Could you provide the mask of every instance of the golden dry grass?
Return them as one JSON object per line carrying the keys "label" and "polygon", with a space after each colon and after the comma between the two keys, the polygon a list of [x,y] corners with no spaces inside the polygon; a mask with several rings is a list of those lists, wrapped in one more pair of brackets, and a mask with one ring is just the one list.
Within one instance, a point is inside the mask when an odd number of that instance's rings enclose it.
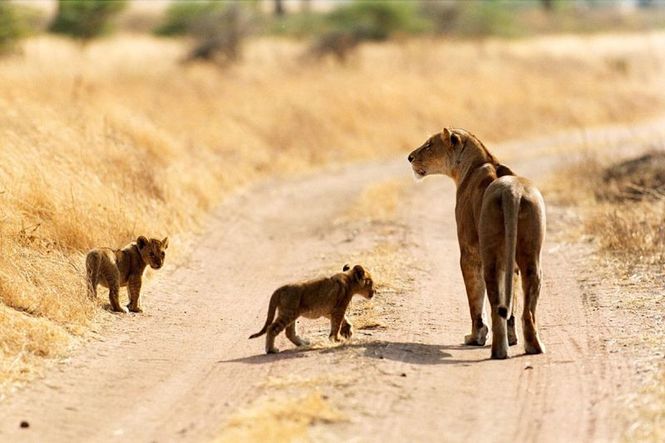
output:
{"label": "golden dry grass", "polygon": [[[599,265],[593,269],[615,284],[630,287],[630,291],[620,291],[620,298],[610,297],[610,303],[621,303],[625,322],[638,322],[629,326],[632,333],[618,338],[622,344],[636,354],[647,354],[648,358],[641,357],[635,365],[640,371],[638,383],[643,387],[627,401],[626,413],[628,426],[623,435],[625,441],[661,442],[665,436],[665,366],[662,362],[662,355],[654,357],[654,351],[659,352],[663,342],[662,287],[665,262],[665,198],[649,198],[642,201],[624,200],[620,189],[608,185],[603,178],[608,170],[615,170],[615,164],[618,160],[603,150],[597,150],[587,146],[580,161],[571,165],[555,176],[546,189],[555,204],[573,207],[580,213],[581,219],[578,225],[567,226],[568,234],[578,240],[582,235],[592,239],[597,247]],[[637,152],[654,148],[653,142],[643,146],[635,145],[631,149]],[[638,183],[644,178],[636,174],[631,179]]]}
{"label": "golden dry grass", "polygon": [[141,234],[171,237],[177,255],[179,233],[190,231],[227,191],[270,174],[286,174],[331,162],[345,162],[405,152],[445,124],[472,128],[482,139],[493,141],[539,133],[557,128],[637,119],[662,111],[665,95],[661,65],[665,34],[534,40],[529,42],[452,43],[424,40],[364,47],[352,66],[304,65],[297,61],[303,47],[293,42],[259,40],[252,43],[242,64],[226,71],[203,65],[182,66],[179,61],[187,50],[184,42],[124,35],[82,46],[56,37],[38,37],[26,41],[22,56],[0,59],[0,208],[0,384],[30,375],[42,357],[61,356],[104,310],[86,299],[82,278],[82,256],[92,246],[121,246]]}
{"label": "golden dry grass", "polygon": [[278,442],[311,441],[308,432],[311,426],[318,423],[332,423],[345,420],[345,416],[331,405],[319,392],[313,391],[307,394],[294,398],[283,396],[276,396],[266,397],[258,400],[252,405],[234,414],[227,422],[218,441],[219,443],[232,442]]}

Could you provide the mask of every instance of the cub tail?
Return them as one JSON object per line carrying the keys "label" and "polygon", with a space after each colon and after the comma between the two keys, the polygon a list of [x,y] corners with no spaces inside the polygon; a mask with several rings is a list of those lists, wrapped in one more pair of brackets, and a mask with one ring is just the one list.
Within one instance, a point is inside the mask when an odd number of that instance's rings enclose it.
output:
{"label": "cub tail", "polygon": [[271,297],[266,321],[262,329],[258,332],[249,336],[249,340],[250,339],[256,338],[266,333],[269,326],[274,320],[279,297],[279,290],[275,291]]}

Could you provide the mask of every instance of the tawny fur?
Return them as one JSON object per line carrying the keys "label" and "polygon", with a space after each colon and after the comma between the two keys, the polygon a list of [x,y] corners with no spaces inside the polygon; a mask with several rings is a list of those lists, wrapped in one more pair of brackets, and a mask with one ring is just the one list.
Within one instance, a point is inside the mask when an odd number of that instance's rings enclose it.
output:
{"label": "tawny fur", "polygon": [[162,268],[165,257],[165,251],[168,246],[168,238],[160,240],[153,238],[149,240],[141,235],[137,240],[121,249],[99,248],[89,251],[86,257],[86,266],[89,298],[97,297],[97,289],[98,283],[109,289],[109,297],[112,310],[116,312],[128,312],[119,302],[119,288],[124,286],[128,287],[129,303],[126,307],[132,312],[142,312],[139,299],[143,273],[147,265],[155,269]]}
{"label": "tawny fur", "polygon": [[484,346],[488,330],[483,320],[484,296],[486,289],[492,310],[492,358],[508,358],[508,345],[517,344],[512,309],[514,271],[519,270],[525,299],[522,321],[526,353],[544,353],[544,347],[538,336],[536,325],[536,307],[541,285],[540,255],[545,232],[545,205],[540,192],[528,179],[516,176],[508,167],[500,164],[497,160],[474,135],[462,129],[446,129],[434,135],[408,156],[416,177],[442,173],[453,178],[457,187],[455,212],[461,257],[460,261],[468,299],[472,323],[471,334],[465,337],[465,344]]}
{"label": "tawny fur", "polygon": [[[285,329],[287,338],[297,346],[308,345],[308,341],[298,336],[296,326],[296,320],[301,316],[312,319],[323,317],[330,319],[331,328],[329,339],[336,342],[340,340],[340,335],[346,339],[352,338],[353,330],[352,326],[345,314],[353,295],[358,294],[370,299],[374,296],[373,282],[370,274],[359,264],[350,269],[346,265],[343,271],[332,276],[299,283],[282,286],[273,293],[270,300],[267,318],[262,330],[250,336],[250,340],[267,333],[265,350],[267,354],[280,352],[274,345],[275,337]],[[278,311],[276,320],[274,314]]]}

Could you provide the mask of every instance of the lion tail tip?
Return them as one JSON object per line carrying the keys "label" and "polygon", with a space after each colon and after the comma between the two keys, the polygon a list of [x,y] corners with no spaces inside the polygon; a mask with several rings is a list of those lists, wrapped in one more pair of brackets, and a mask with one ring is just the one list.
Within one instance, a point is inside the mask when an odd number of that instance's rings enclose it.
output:
{"label": "lion tail tip", "polygon": [[507,307],[503,306],[499,306],[497,310],[499,316],[505,319],[508,317],[508,311]]}

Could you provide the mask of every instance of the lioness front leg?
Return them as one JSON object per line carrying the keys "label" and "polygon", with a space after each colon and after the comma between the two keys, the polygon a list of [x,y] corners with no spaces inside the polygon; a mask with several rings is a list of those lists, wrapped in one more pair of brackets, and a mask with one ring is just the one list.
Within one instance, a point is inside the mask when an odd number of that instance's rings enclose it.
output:
{"label": "lioness front leg", "polygon": [[141,308],[139,303],[139,299],[142,281],[140,276],[136,277],[130,277],[128,284],[129,303],[127,306],[130,312],[139,313],[144,312]]}
{"label": "lioness front leg", "polygon": [[287,337],[291,342],[297,346],[307,346],[311,343],[309,341],[298,336],[297,330],[296,321],[294,321],[287,327],[285,332]]}
{"label": "lioness front leg", "polygon": [[352,337],[353,333],[353,327],[346,317],[344,317],[342,321],[340,332],[341,336],[348,340]]}
{"label": "lioness front leg", "polygon": [[465,345],[480,346],[485,345],[488,332],[488,328],[483,321],[483,315],[485,296],[485,286],[480,258],[474,254],[463,251],[460,262],[466,290],[472,323],[471,334],[465,336],[464,341]]}

